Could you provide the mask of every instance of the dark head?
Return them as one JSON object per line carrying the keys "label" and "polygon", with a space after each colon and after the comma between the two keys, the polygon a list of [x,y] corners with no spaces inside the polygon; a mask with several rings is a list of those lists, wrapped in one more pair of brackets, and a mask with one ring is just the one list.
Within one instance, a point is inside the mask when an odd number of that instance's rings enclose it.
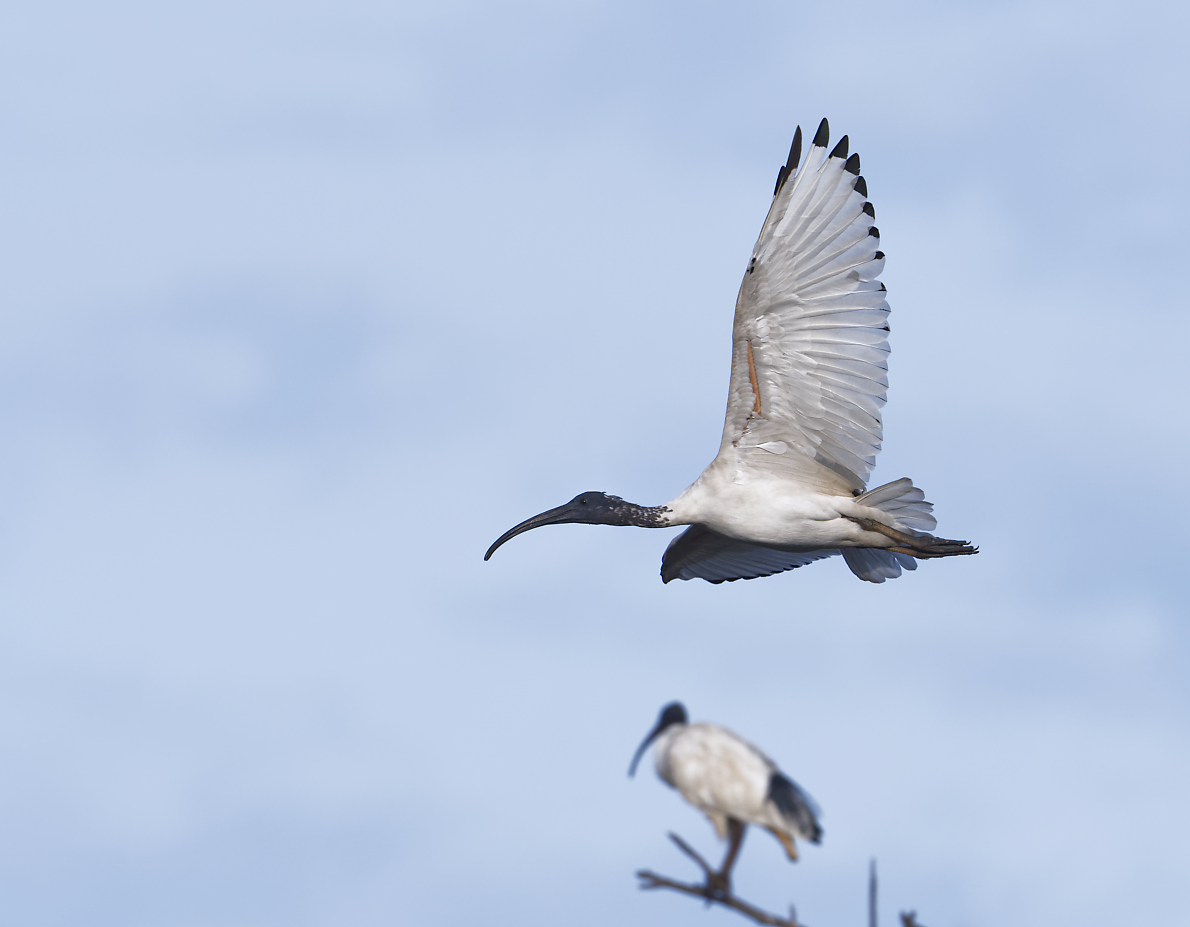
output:
{"label": "dark head", "polygon": [[663,527],[664,521],[661,514],[668,510],[663,507],[645,507],[624,501],[620,497],[597,491],[580,493],[568,503],[535,516],[513,527],[494,542],[485,555],[485,561],[489,559],[497,548],[515,536],[540,526],[571,523],[650,527]]}
{"label": "dark head", "polygon": [[638,748],[631,762],[628,773],[629,777],[634,776],[636,769],[641,758],[648,747],[663,731],[676,724],[687,724],[688,716],[683,704],[675,701],[668,704],[663,708],[656,724]]}

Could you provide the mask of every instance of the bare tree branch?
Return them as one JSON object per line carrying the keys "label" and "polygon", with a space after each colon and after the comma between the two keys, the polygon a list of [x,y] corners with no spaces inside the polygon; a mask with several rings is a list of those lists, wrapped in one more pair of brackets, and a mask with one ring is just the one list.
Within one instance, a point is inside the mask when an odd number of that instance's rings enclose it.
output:
{"label": "bare tree branch", "polygon": [[[798,920],[795,908],[791,904],[788,919],[769,913],[731,894],[723,875],[712,868],[700,854],[676,834],[671,832],[667,837],[702,870],[705,882],[701,884],[687,883],[656,874],[648,870],[637,870],[636,875],[641,881],[639,887],[643,890],[667,888],[704,900],[707,905],[718,904],[736,911],[767,927],[808,927]],[[876,862],[873,858],[869,870],[868,903],[869,927],[877,927],[877,885]],[[899,916],[902,927],[925,927],[916,920],[916,911],[902,911]]]}
{"label": "bare tree branch", "polygon": [[805,924],[796,920],[796,912],[791,908],[790,918],[782,918],[768,913],[729,894],[702,886],[680,882],[645,870],[640,870],[636,874],[642,881],[640,888],[646,889],[668,888],[703,899],[710,903],[716,903],[735,910],[761,924],[773,927],[806,927]]}
{"label": "bare tree branch", "polygon": [[709,884],[714,872],[708,863],[688,844],[676,833],[669,832],[668,837],[673,842],[701,868]]}
{"label": "bare tree branch", "polygon": [[716,903],[735,910],[760,924],[770,927],[808,927],[797,920],[796,911],[791,904],[789,918],[783,918],[766,912],[736,897],[729,892],[712,886],[712,880],[716,873],[697,852],[676,834],[670,833],[669,838],[702,869],[706,881],[701,885],[686,883],[658,875],[648,870],[640,870],[635,874],[641,881],[640,889],[667,888],[700,898],[709,904]]}
{"label": "bare tree branch", "polygon": [[877,885],[876,861],[874,857],[870,862],[869,879],[869,927],[878,927]]}

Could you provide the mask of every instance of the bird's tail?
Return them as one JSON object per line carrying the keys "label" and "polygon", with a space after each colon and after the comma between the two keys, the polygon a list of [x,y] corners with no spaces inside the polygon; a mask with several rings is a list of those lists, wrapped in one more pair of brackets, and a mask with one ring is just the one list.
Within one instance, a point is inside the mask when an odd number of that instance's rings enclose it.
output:
{"label": "bird's tail", "polygon": [[[914,486],[910,478],[903,478],[866,491],[854,500],[892,515],[896,529],[912,535],[924,534],[933,530],[937,523],[931,512],[933,507],[925,498],[923,491]],[[883,583],[886,579],[898,578],[904,570],[916,570],[916,559],[910,556],[876,548],[844,548],[842,552],[847,565],[857,577],[868,582]]]}
{"label": "bird's tail", "polygon": [[[767,796],[797,835],[817,845],[822,839],[822,829],[818,819],[820,812],[812,798],[790,779],[775,769],[771,774],[768,785]],[[791,858],[796,859],[796,853],[792,853]]]}
{"label": "bird's tail", "polygon": [[931,513],[933,508],[932,504],[926,501],[922,490],[914,486],[910,478],[902,478],[867,491],[855,499],[856,502],[876,508],[893,516],[895,520],[894,527],[911,534],[931,532],[936,528],[937,522]]}

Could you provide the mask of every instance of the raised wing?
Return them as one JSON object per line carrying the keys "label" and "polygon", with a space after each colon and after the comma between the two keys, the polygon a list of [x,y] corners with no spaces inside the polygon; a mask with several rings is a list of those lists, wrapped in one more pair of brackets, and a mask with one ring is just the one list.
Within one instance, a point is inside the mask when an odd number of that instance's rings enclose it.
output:
{"label": "raised wing", "polygon": [[746,479],[750,470],[775,473],[831,491],[863,491],[882,441],[880,410],[886,399],[888,312],[884,286],[877,279],[885,263],[857,154],[849,156],[846,135],[828,155],[828,124],[824,118],[800,169],[801,132],[799,126],[787,164],[780,170],[774,199],[749,263],[738,297],[733,334],[733,359],[728,406],[720,456],[730,455],[737,479]]}
{"label": "raised wing", "polygon": [[836,549],[826,549],[807,552],[793,552],[765,547],[729,538],[701,525],[693,525],[672,540],[663,556],[661,574],[664,584],[676,579],[688,580],[700,578],[716,584],[741,579],[752,579],[790,570],[841,553]]}

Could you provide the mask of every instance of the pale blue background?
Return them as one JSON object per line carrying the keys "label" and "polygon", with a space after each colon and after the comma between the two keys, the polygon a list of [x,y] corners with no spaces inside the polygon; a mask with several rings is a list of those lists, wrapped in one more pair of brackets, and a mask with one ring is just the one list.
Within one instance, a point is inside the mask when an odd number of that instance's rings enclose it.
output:
{"label": "pale blue background", "polygon": [[[375,3],[40,3],[8,8],[0,23],[1,430],[0,477],[0,897],[4,922],[25,925],[729,925],[739,916],[635,888],[636,867],[694,875],[663,835],[670,828],[718,855],[709,827],[651,774],[625,779],[626,762],[663,702],[674,697],[763,745],[825,808],[825,842],[791,867],[767,834],[751,834],[736,876],[741,894],[778,911],[791,899],[814,927],[863,924],[867,859],[879,857],[884,921],[913,906],[929,927],[1172,924],[1184,920],[1190,855],[1190,629],[1187,624],[1186,248],[1190,15],[1177,3]],[[733,298],[796,122],[811,131],[823,114],[861,155],[887,253],[893,332],[892,383],[877,481],[911,475],[936,504],[943,533],[981,543],[980,557],[934,564],[881,587],[858,583],[837,560],[755,583],[661,585],[656,572],[668,533],[567,526],[529,534],[481,562],[487,543],[516,521],[593,488],[652,505],[676,495],[714,455],[722,422]]]}

